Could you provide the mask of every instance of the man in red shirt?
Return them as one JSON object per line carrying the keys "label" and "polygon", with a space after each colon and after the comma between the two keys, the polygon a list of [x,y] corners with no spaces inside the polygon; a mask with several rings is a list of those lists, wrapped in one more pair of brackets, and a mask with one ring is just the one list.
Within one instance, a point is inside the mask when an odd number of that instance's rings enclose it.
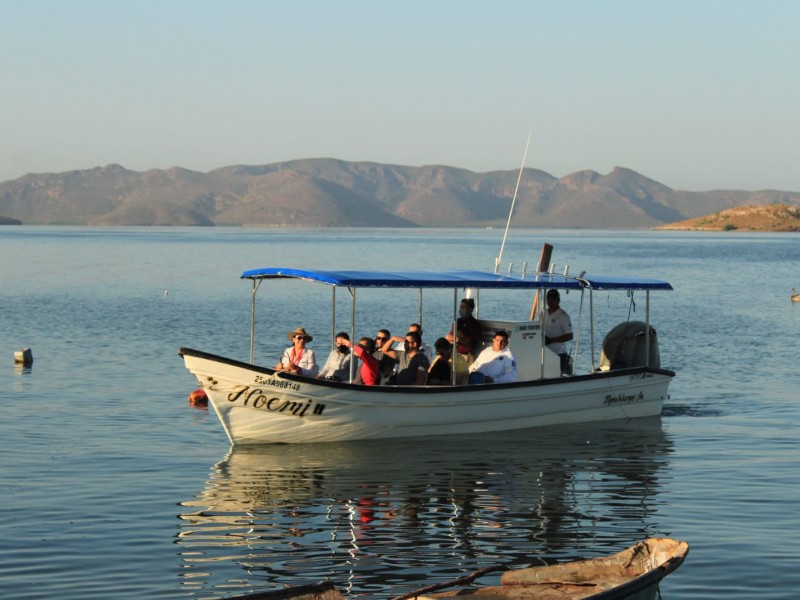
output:
{"label": "man in red shirt", "polygon": [[343,344],[347,345],[352,348],[353,354],[363,362],[359,371],[360,378],[363,385],[377,385],[379,378],[379,362],[373,355],[375,348],[375,340],[363,336],[355,346],[348,340],[343,340]]}

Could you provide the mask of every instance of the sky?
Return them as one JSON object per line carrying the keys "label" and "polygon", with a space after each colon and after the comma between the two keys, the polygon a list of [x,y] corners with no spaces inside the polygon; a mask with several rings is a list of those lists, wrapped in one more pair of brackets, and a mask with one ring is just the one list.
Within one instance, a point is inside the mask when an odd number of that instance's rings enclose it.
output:
{"label": "sky", "polygon": [[633,0],[493,0],[315,1],[301,0],[0,0],[0,182],[32,173],[59,172],[117,164],[136,171],[181,167],[202,172],[237,164],[260,165],[296,159],[325,158],[415,166],[446,165],[481,172],[519,169],[522,164],[561,177],[587,168],[604,174],[620,165],[678,190],[732,189],[800,191],[800,2],[793,0]]}

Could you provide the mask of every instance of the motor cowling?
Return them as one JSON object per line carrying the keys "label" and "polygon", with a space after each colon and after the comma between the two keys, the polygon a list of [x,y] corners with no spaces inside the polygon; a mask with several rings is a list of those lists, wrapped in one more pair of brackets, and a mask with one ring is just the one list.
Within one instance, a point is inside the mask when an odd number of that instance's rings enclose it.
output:
{"label": "motor cowling", "polygon": [[[627,321],[616,326],[608,333],[603,341],[600,363],[600,370],[611,370],[644,366],[648,366],[647,347],[648,342],[647,331],[647,324],[640,321]],[[649,338],[649,366],[660,369],[660,357],[656,330],[650,325]]]}

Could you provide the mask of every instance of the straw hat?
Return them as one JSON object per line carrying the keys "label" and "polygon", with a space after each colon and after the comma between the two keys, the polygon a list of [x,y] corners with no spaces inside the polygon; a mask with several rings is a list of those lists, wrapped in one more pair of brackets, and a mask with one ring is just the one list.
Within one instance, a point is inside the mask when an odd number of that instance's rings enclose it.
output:
{"label": "straw hat", "polygon": [[298,327],[293,331],[288,333],[288,339],[293,340],[296,335],[302,335],[307,343],[313,340],[313,336],[309,335],[304,328]]}

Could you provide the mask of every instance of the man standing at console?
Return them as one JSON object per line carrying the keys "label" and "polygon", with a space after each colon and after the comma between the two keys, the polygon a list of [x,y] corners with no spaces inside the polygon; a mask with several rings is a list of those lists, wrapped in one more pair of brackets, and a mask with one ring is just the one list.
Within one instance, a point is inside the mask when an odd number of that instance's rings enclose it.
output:
{"label": "man standing at console", "polygon": [[572,375],[572,367],[569,355],[565,344],[573,339],[573,332],[570,317],[560,306],[560,295],[557,289],[549,289],[546,295],[546,301],[547,307],[544,326],[546,346],[560,357],[562,375]]}

